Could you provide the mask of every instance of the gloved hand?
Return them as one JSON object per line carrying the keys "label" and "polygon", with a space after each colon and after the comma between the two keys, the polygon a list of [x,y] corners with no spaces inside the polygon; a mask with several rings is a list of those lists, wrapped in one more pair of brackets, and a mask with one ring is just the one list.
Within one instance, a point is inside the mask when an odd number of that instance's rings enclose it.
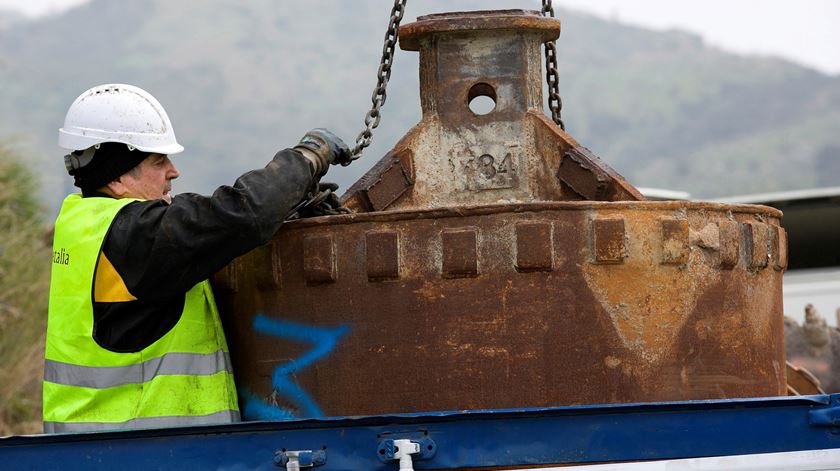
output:
{"label": "gloved hand", "polygon": [[300,216],[301,218],[349,213],[349,209],[342,207],[340,200],[336,192],[338,188],[338,184],[327,182],[319,182],[318,193],[314,195],[313,199],[307,206],[302,209]]}
{"label": "gloved hand", "polygon": [[327,215],[346,214],[351,212],[349,208],[342,207],[340,200],[337,194],[335,193],[339,186],[338,184],[327,182],[319,182],[317,191],[310,192],[307,197],[286,216],[286,220],[322,216]]}
{"label": "gloved hand", "polygon": [[298,144],[294,148],[300,152],[303,156],[309,160],[314,176],[319,178],[326,174],[330,164],[339,164],[350,161],[350,150],[346,144],[338,137],[329,131],[323,128],[316,128],[306,133]]}

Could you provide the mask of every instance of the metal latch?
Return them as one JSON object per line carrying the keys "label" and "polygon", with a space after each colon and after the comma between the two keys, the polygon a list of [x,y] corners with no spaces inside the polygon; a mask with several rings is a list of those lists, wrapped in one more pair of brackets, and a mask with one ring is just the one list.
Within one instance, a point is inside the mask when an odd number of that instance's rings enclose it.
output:
{"label": "metal latch", "polygon": [[378,451],[378,456],[381,462],[387,462],[395,460],[399,460],[399,471],[414,471],[413,464],[413,459],[420,460],[431,459],[434,455],[436,450],[436,446],[433,440],[429,436],[425,436],[417,439],[401,438],[403,439],[384,439],[379,442]]}
{"label": "metal latch", "polygon": [[324,465],[326,462],[326,450],[305,450],[285,451],[285,449],[276,451],[274,455],[274,463],[278,466],[285,466],[286,471],[298,471],[302,468],[306,468]]}

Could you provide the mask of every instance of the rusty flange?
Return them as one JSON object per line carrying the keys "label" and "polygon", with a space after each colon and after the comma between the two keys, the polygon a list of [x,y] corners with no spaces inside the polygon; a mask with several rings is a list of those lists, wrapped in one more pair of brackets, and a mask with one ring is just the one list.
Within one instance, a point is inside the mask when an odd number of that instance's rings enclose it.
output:
{"label": "rusty flange", "polygon": [[545,42],[557,39],[561,31],[560,20],[541,16],[538,11],[514,10],[479,11],[465,12],[451,12],[427,15],[419,17],[416,22],[405,25],[399,30],[400,45],[402,49],[410,51],[419,51],[423,40],[429,38],[438,33],[449,33],[466,32],[468,37],[474,37],[475,32],[482,31],[497,32],[503,30],[513,30],[519,34],[525,32],[536,35],[539,42]]}

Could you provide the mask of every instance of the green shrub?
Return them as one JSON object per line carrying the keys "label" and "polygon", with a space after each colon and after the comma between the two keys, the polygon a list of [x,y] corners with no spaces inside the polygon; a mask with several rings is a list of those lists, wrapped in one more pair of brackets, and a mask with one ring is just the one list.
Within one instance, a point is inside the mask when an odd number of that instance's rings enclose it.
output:
{"label": "green shrub", "polygon": [[43,371],[43,348],[49,287],[50,251],[43,222],[34,178],[9,149],[0,148],[0,435],[40,432],[41,382]]}

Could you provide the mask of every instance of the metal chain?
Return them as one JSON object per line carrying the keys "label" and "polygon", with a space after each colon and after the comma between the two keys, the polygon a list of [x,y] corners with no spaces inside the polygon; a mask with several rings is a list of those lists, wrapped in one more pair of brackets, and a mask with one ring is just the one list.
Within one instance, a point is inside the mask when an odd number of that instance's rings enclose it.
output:
{"label": "metal chain", "polygon": [[[557,67],[556,46],[555,41],[549,41],[544,44],[546,61],[546,76],[549,96],[548,101],[549,107],[551,111],[553,121],[565,131],[564,123],[561,117],[562,101],[559,92],[559,83]],[[542,15],[548,17],[555,17],[552,5],[552,0],[542,0]]]}
{"label": "metal chain", "polygon": [[394,56],[394,52],[397,44],[399,24],[403,17],[407,0],[395,0],[391,13],[389,25],[385,35],[382,57],[377,74],[377,84],[372,94],[372,107],[365,117],[365,128],[358,136],[349,161],[341,164],[345,166],[360,157],[363,150],[371,144],[372,132],[379,124],[381,117],[380,109],[384,105],[386,98],[386,88],[390,77]]}

